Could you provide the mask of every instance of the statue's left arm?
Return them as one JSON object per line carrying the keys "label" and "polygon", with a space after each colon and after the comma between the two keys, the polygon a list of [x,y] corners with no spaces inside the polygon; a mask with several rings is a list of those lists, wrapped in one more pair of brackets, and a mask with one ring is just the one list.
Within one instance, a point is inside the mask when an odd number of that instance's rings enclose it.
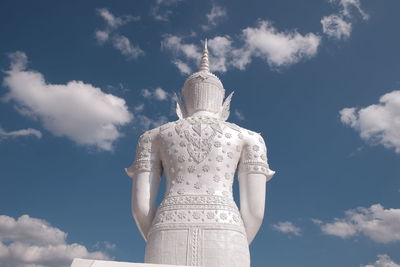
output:
{"label": "statue's left arm", "polygon": [[246,136],[241,157],[239,164],[238,173],[240,200],[240,212],[244,223],[249,245],[252,242],[262,223],[264,215],[266,192],[266,182],[271,179],[275,172],[270,169],[267,160],[267,152],[265,143],[263,139],[260,135],[254,133]]}
{"label": "statue's left arm", "polygon": [[159,155],[159,149],[156,137],[151,131],[146,132],[140,137],[136,152],[136,158],[134,163],[130,167],[126,169],[127,175],[133,178],[132,189],[132,214],[143,237],[146,241],[153,220],[156,212],[156,200],[162,172],[162,167]]}

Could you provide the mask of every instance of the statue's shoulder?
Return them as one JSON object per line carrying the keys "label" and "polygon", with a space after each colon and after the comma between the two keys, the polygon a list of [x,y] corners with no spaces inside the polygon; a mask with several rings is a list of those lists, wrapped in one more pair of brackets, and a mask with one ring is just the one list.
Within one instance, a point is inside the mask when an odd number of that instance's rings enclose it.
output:
{"label": "statue's shoulder", "polygon": [[226,126],[227,126],[239,132],[242,139],[246,142],[253,143],[257,141],[263,143],[264,143],[264,140],[260,133],[249,129],[245,128],[233,123],[228,122],[224,122]]}
{"label": "statue's shoulder", "polygon": [[236,124],[230,122],[224,121],[222,123],[224,126],[229,128],[240,133],[244,130],[245,130],[245,129],[241,127]]}
{"label": "statue's shoulder", "polygon": [[166,123],[155,128],[144,131],[141,136],[147,136],[153,138],[157,137],[161,133],[171,128],[172,128],[179,123],[180,120],[176,120],[178,121],[174,121]]}

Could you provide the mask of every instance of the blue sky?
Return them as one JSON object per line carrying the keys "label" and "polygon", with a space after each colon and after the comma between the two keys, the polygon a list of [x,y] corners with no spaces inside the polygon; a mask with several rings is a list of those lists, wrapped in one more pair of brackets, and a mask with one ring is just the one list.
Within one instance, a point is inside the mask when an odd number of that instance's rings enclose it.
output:
{"label": "blue sky", "polygon": [[254,1],[198,1],[174,0],[136,1],[4,1],[0,2],[0,80],[0,266],[69,266],[73,256],[136,262],[143,262],[144,244],[130,214],[130,180],[122,170],[132,162],[138,136],[145,130],[177,118],[174,112],[174,92],[179,92],[187,75],[196,70],[203,39],[208,38],[212,71],[220,77],[228,93],[235,91],[232,103],[230,121],[261,133],[267,142],[269,163],[277,173],[268,184],[267,207],[263,225],[251,248],[252,266],[292,267],[297,266],[387,267],[400,266],[400,52],[400,37],[398,33],[400,2],[393,0],[375,1],[369,0],[295,1],[282,0]]}

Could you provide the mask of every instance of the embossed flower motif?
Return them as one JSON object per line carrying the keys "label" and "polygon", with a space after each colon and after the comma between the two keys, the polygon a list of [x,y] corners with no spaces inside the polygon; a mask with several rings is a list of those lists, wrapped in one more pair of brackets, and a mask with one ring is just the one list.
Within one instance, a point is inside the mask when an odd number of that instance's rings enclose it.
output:
{"label": "embossed flower motif", "polygon": [[203,185],[199,182],[197,182],[194,184],[194,188],[196,189],[200,189],[202,186]]}
{"label": "embossed flower motif", "polygon": [[208,172],[210,169],[211,168],[207,165],[204,165],[202,168],[203,172]]}
{"label": "embossed flower motif", "polygon": [[184,189],[180,189],[176,192],[181,195],[185,193]]}
{"label": "embossed flower motif", "polygon": [[221,214],[220,212],[220,217],[222,220],[226,220],[228,216],[227,215],[226,213],[222,212]]}
{"label": "embossed flower motif", "polygon": [[184,179],[184,177],[180,175],[176,177],[176,182],[179,183],[183,183]]}
{"label": "embossed flower motif", "polygon": [[148,158],[150,155],[148,152],[143,150],[143,151],[138,152],[138,157],[141,158]]}
{"label": "embossed flower motif", "polygon": [[237,224],[239,221],[239,217],[237,215],[233,215],[232,218]]}
{"label": "embossed flower motif", "polygon": [[217,141],[215,141],[214,144],[214,146],[218,148],[222,146],[221,142]]}
{"label": "embossed flower motif", "polygon": [[181,141],[179,145],[182,147],[186,147],[186,143],[183,141]]}
{"label": "embossed flower motif", "polygon": [[223,160],[223,156],[219,155],[216,157],[216,159],[218,162],[222,162]]}
{"label": "embossed flower motif", "polygon": [[239,139],[243,139],[243,134],[241,133],[239,133],[238,136]]}
{"label": "embossed flower motif", "polygon": [[171,213],[167,213],[165,217],[166,220],[169,221],[173,219],[173,214]]}
{"label": "embossed flower motif", "polygon": [[215,191],[214,188],[208,188],[206,192],[208,193],[206,194],[213,195],[214,195]]}
{"label": "embossed flower motif", "polygon": [[259,152],[259,148],[260,149],[258,145],[253,145],[252,149],[257,152],[258,150]]}
{"label": "embossed flower motif", "polygon": [[177,215],[177,218],[180,219],[185,219],[186,217],[186,213],[182,211],[179,211]]}
{"label": "embossed flower motif", "polygon": [[178,155],[178,162],[182,163],[185,162],[185,156],[184,155],[180,155],[179,157]]}
{"label": "embossed flower motif", "polygon": [[232,152],[228,152],[227,155],[231,160],[233,157],[233,153]]}
{"label": "embossed flower motif", "polygon": [[229,173],[225,173],[225,175],[224,175],[226,180],[227,180],[231,179],[231,175]]}
{"label": "embossed flower motif", "polygon": [[225,137],[227,138],[231,138],[233,136],[229,133],[225,133]]}
{"label": "embossed flower motif", "polygon": [[209,213],[208,211],[206,215],[207,217],[207,218],[211,220],[212,219],[213,219],[215,215],[214,212],[209,211]]}
{"label": "embossed flower motif", "polygon": [[196,169],[196,167],[192,165],[188,167],[188,171],[189,173],[193,173]]}
{"label": "embossed flower motif", "polygon": [[260,158],[264,161],[266,160],[266,158],[265,154],[261,154]]}
{"label": "embossed flower motif", "polygon": [[192,217],[197,220],[200,219],[201,215],[199,212],[196,211],[192,213]]}
{"label": "embossed flower motif", "polygon": [[213,179],[215,182],[219,182],[221,179],[218,175],[214,175]]}
{"label": "embossed flower motif", "polygon": [[259,137],[258,139],[261,144],[264,144],[264,141],[262,137]]}

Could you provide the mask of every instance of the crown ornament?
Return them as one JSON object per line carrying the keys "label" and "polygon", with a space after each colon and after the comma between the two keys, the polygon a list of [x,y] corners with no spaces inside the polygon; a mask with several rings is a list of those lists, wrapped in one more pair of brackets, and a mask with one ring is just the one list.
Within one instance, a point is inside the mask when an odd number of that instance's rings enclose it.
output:
{"label": "crown ornament", "polygon": [[176,111],[179,118],[184,118],[191,115],[196,112],[201,111],[206,111],[218,114],[220,118],[225,121],[229,116],[230,103],[233,93],[233,92],[223,101],[225,94],[225,90],[221,81],[217,76],[210,72],[209,55],[208,53],[207,40],[205,40],[199,67],[199,71],[194,73],[187,78],[181,91],[183,98],[182,100],[177,97],[177,107]]}

